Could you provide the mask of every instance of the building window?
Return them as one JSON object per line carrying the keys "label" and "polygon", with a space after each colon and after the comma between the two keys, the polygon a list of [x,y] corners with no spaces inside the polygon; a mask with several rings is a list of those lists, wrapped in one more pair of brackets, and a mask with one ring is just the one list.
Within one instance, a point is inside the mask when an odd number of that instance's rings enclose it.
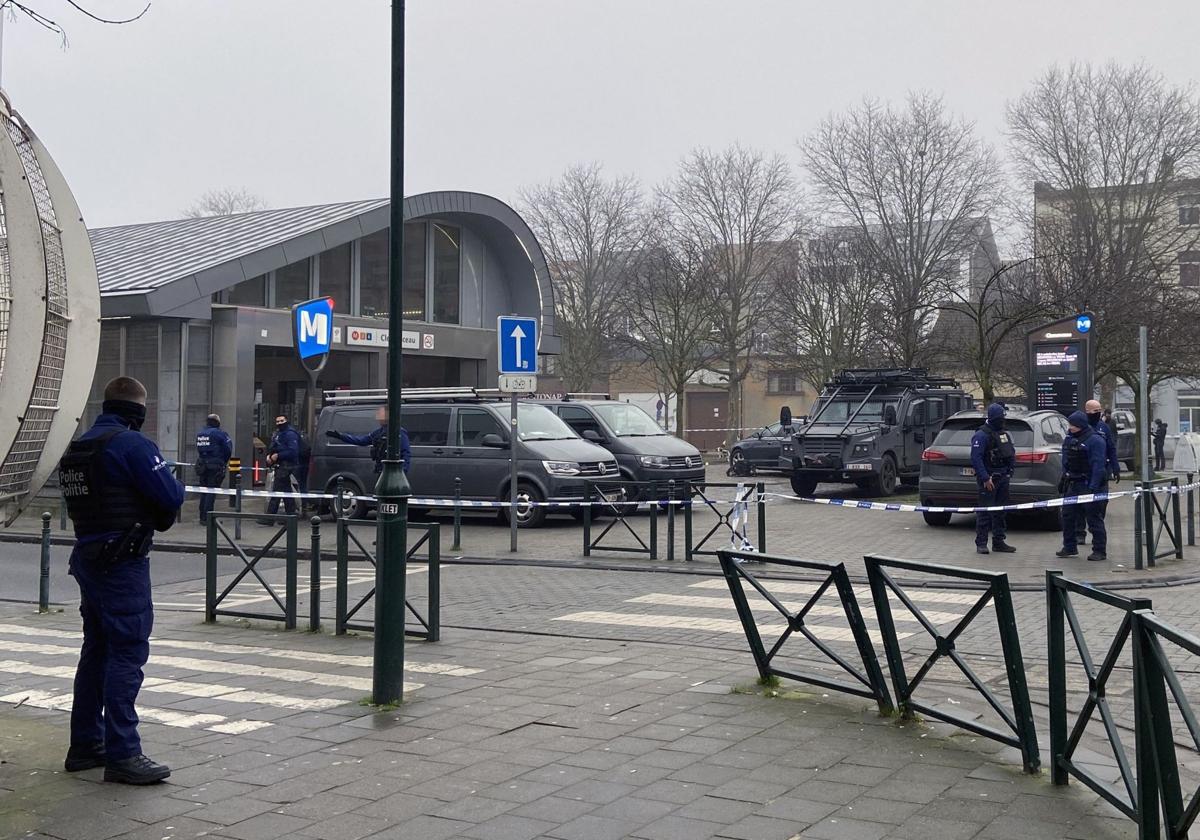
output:
{"label": "building window", "polygon": [[432,227],[433,245],[433,321],[439,323],[460,324],[461,248],[461,229],[444,223],[434,223]]}
{"label": "building window", "polygon": [[334,311],[349,315],[351,302],[351,247],[348,243],[321,253],[319,257],[319,295],[332,298],[334,303]]}
{"label": "building window", "polygon": [[1179,253],[1180,275],[1180,285],[1185,287],[1200,288],[1200,251],[1188,251]]}
{"label": "building window", "polygon": [[767,393],[772,395],[793,394],[800,394],[802,389],[801,382],[796,372],[769,372],[767,382]]}
{"label": "building window", "polygon": [[259,275],[236,285],[226,291],[226,303],[238,306],[262,307],[266,305],[266,275]]}
{"label": "building window", "polygon": [[1200,430],[1200,396],[1179,396],[1179,434],[1187,433]]}
{"label": "building window", "polygon": [[360,256],[360,308],[362,316],[381,318],[386,318],[388,314],[388,230],[384,229],[361,239]]}
{"label": "building window", "polygon": [[1180,226],[1195,226],[1200,225],[1200,195],[1189,195],[1178,198],[1178,217]]}
{"label": "building window", "polygon": [[275,271],[275,287],[274,304],[276,308],[289,308],[293,305],[311,299],[310,261],[306,259],[291,264]]}
{"label": "building window", "polygon": [[418,321],[427,320],[426,309],[426,285],[427,269],[426,224],[409,224],[404,225],[403,258],[404,267],[403,278],[403,316],[405,320]]}

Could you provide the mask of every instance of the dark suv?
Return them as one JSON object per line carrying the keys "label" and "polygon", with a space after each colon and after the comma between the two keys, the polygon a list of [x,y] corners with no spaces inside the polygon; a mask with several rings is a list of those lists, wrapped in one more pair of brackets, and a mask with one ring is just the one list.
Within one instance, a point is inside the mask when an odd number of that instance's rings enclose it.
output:
{"label": "dark suv", "polygon": [[[1007,415],[1005,427],[1016,449],[1016,465],[1010,483],[1010,503],[1015,504],[1058,498],[1058,484],[1062,471],[1061,448],[1067,432],[1067,422],[1060,413],[1051,410]],[[958,413],[947,420],[929,447],[923,452],[919,489],[921,504],[936,506],[974,506],[978,504],[978,487],[970,458],[971,442],[975,432],[985,423],[985,412],[973,410]],[[951,521],[951,513],[924,512],[925,521],[932,526],[946,526]],[[1058,526],[1059,508],[1036,511],[1048,527]]]}
{"label": "dark suv", "polygon": [[[665,488],[669,481],[675,480],[682,495],[685,481],[698,483],[705,481],[705,466],[702,454],[691,444],[667,433],[644,410],[633,404],[610,399],[577,399],[568,395],[566,399],[543,402],[580,436],[607,449],[616,459],[621,476],[632,482],[654,482]],[[625,487],[625,498],[635,502],[642,494],[637,486],[632,485]]]}

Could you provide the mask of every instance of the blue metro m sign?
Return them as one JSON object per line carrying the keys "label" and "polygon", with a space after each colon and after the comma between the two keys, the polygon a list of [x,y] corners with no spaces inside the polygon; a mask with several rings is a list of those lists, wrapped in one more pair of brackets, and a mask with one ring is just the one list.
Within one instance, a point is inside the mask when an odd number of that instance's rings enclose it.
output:
{"label": "blue metro m sign", "polygon": [[[303,302],[292,306],[293,335],[295,350],[302,365],[307,370],[315,372],[322,369],[332,347],[333,325],[333,302],[331,298],[324,297]],[[307,360],[319,357],[314,368]]]}

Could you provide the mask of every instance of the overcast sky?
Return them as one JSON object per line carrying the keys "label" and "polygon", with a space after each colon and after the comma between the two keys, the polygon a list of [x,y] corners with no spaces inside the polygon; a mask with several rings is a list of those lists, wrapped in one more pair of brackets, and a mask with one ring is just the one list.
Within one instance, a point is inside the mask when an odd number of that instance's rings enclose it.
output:
{"label": "overcast sky", "polygon": [[[467,188],[511,200],[521,185],[550,178],[575,161],[601,160],[611,172],[634,173],[650,186],[669,176],[680,156],[695,145],[719,147],[736,142],[796,156],[796,143],[821,117],[867,96],[898,100],[913,87],[943,92],[951,108],[977,122],[982,134],[1000,143],[1004,106],[1051,62],[1146,59],[1175,82],[1193,84],[1199,71],[1200,3],[1195,0],[1011,0],[988,4],[938,0],[408,0],[407,192]],[[246,187],[276,208],[387,195],[390,4],[377,0],[155,0],[146,17],[126,27],[87,22],[60,0],[24,0],[67,26],[69,46],[19,15],[4,24],[3,88],[56,157],[92,227],[177,217],[201,192],[214,187]],[[142,0],[83,0],[88,7],[111,15],[139,10]]]}

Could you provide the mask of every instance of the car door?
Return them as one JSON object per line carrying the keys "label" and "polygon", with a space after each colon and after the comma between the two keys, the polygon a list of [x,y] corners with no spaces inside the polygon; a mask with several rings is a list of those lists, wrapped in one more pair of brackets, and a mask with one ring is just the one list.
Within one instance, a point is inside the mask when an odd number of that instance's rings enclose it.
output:
{"label": "car door", "polygon": [[778,464],[781,440],[780,435],[780,424],[776,423],[759,430],[751,440],[745,445],[747,460],[752,466],[775,468]]}
{"label": "car door", "polygon": [[926,446],[927,434],[927,402],[923,399],[914,399],[909,404],[906,410],[905,418],[902,424],[904,463],[901,469],[910,470],[919,470],[921,462],[921,454]]}
{"label": "car door", "polygon": [[462,493],[466,498],[483,499],[495,499],[500,487],[510,472],[510,449],[484,447],[482,443],[484,436],[491,434],[507,439],[507,435],[495,415],[483,408],[471,406],[460,406],[455,409],[452,441],[447,472],[452,484],[454,477],[462,477]]}
{"label": "car door", "polygon": [[451,406],[419,405],[409,405],[402,407],[402,423],[409,437],[412,454],[412,462],[408,476],[414,496],[426,498],[448,498],[453,492],[453,474],[447,467],[450,458],[449,445],[449,435],[451,416]]}

